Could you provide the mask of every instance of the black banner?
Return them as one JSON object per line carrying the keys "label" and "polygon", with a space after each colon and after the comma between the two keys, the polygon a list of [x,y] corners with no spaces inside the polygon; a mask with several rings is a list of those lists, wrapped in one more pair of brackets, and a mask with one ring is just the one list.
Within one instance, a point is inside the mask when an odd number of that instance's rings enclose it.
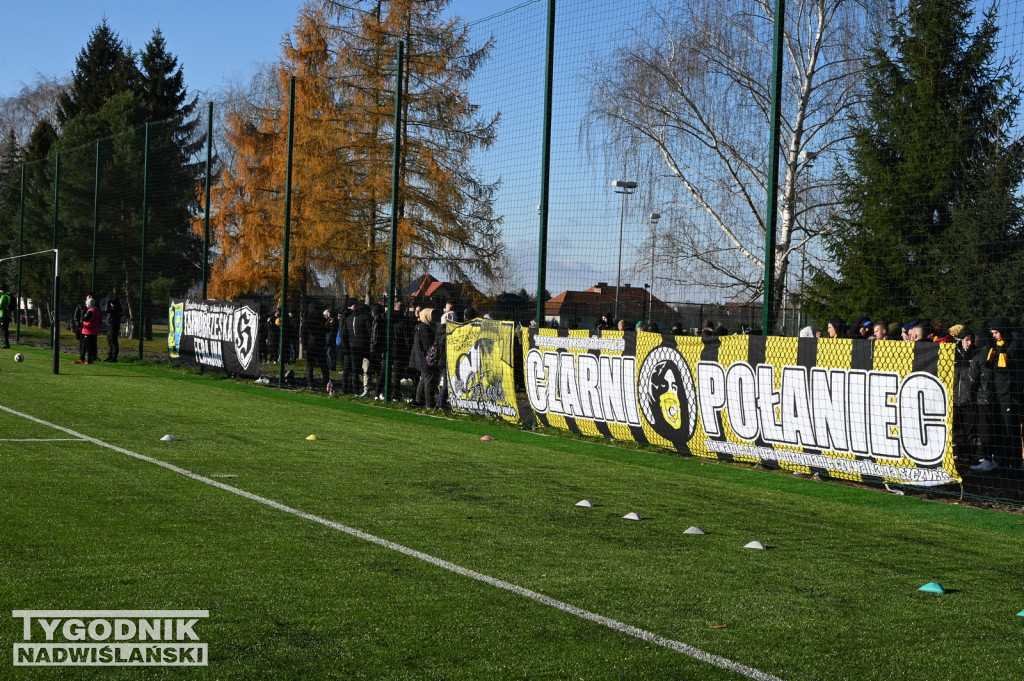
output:
{"label": "black banner", "polygon": [[257,311],[246,305],[230,301],[188,299],[184,300],[172,300],[169,309],[168,345],[170,357],[181,362],[218,368],[232,374],[254,377],[260,377],[260,369],[257,344],[259,317]]}

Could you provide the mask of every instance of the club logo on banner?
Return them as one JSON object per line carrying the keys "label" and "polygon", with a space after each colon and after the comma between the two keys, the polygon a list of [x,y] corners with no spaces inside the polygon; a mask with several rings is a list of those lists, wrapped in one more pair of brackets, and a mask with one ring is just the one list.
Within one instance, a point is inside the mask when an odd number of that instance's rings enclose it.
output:
{"label": "club logo on banner", "polygon": [[947,344],[744,336],[703,339],[646,333],[605,332],[602,336],[590,336],[588,331],[523,330],[525,392],[540,423],[580,433],[659,445],[703,457],[752,462],[807,473],[815,472],[849,480],[936,485],[958,482],[951,448],[953,348]]}
{"label": "club logo on banner", "polygon": [[257,335],[259,320],[257,312],[250,307],[236,302],[211,300],[186,299],[182,301],[172,300],[169,309],[169,325],[168,344],[170,357],[183,362],[219,368],[234,374],[257,377],[260,373],[257,352]]}
{"label": "club logo on banner", "polygon": [[513,361],[514,322],[478,319],[463,324],[447,323],[447,364],[449,391],[449,401],[452,411],[490,417],[499,416],[512,423],[519,423],[520,419],[515,392],[515,377]]}

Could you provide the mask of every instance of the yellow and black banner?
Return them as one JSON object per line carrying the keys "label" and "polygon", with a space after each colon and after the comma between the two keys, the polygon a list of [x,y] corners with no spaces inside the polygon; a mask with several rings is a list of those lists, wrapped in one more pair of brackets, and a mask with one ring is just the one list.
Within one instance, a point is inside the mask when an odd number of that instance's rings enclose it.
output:
{"label": "yellow and black banner", "polygon": [[513,358],[515,322],[479,319],[462,324],[447,323],[447,362],[449,403],[453,411],[489,417],[500,416],[510,423],[520,423],[520,418],[515,391],[515,375]]}
{"label": "yellow and black banner", "polygon": [[952,456],[952,422],[953,344],[751,336],[699,338],[640,332],[602,332],[523,329],[523,345],[526,394],[540,424],[580,433],[659,445],[698,456],[751,463],[856,481],[901,483],[928,486],[960,482]]}

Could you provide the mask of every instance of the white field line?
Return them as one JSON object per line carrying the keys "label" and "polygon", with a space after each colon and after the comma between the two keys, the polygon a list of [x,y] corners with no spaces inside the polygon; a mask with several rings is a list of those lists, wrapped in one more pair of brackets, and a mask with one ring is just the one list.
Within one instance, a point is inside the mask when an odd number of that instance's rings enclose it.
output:
{"label": "white field line", "polygon": [[422,552],[306,512],[192,472],[174,465],[97,439],[0,405],[0,410],[61,431],[94,444],[158,466],[195,480],[295,516],[323,525],[377,545],[423,561],[452,572],[516,594],[567,613],[607,627],[616,631],[678,652],[708,664],[725,669],[757,681],[783,681],[777,677],[692,646],[586,610],[514,584],[472,570]]}

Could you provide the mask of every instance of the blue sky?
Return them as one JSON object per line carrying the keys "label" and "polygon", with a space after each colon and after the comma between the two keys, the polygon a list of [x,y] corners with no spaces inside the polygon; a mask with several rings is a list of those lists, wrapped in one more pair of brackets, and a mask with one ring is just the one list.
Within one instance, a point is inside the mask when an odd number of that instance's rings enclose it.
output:
{"label": "blue sky", "polygon": [[[0,25],[0,97],[8,97],[37,80],[37,75],[60,77],[72,72],[76,57],[104,16],[125,42],[136,48],[142,48],[158,26],[164,34],[170,51],[179,58],[190,90],[206,92],[219,88],[227,78],[245,78],[255,71],[255,64],[272,60],[278,55],[281,38],[295,22],[302,0],[179,0],[175,2],[155,2],[151,0],[54,0],[5,3],[4,18]],[[469,20],[478,19],[517,3],[481,0],[453,0],[450,10]]]}
{"label": "blue sky", "polygon": [[[92,31],[104,17],[125,42],[140,50],[159,26],[170,51],[179,58],[189,91],[214,96],[229,80],[246,80],[260,65],[279,57],[281,37],[292,28],[304,0],[240,0],[157,2],[150,0],[55,0],[51,2],[11,2],[0,25],[0,97],[10,97],[42,75],[53,78],[68,75]],[[546,2],[539,0],[452,0],[448,11],[470,21],[495,17],[472,28],[477,37],[497,36],[494,57],[473,82],[473,94],[488,113],[503,112],[501,143],[474,160],[485,178],[503,181],[497,211],[504,216],[504,233],[513,270],[508,290],[535,290],[543,68]],[[560,34],[570,32],[557,60],[559,112],[556,116],[550,221],[548,287],[554,294],[567,288],[585,288],[599,281],[617,280],[617,244],[620,204],[599,161],[580,151],[577,138],[582,89],[577,81],[578,71],[594,48],[572,36],[619,23],[622,16],[639,12],[627,5],[595,11],[586,1],[560,4]],[[623,264],[626,269],[635,261],[635,243],[647,233],[646,212],[635,202],[630,211]],[[622,283],[634,280],[624,271]],[[581,243],[580,232],[590,236]]]}

